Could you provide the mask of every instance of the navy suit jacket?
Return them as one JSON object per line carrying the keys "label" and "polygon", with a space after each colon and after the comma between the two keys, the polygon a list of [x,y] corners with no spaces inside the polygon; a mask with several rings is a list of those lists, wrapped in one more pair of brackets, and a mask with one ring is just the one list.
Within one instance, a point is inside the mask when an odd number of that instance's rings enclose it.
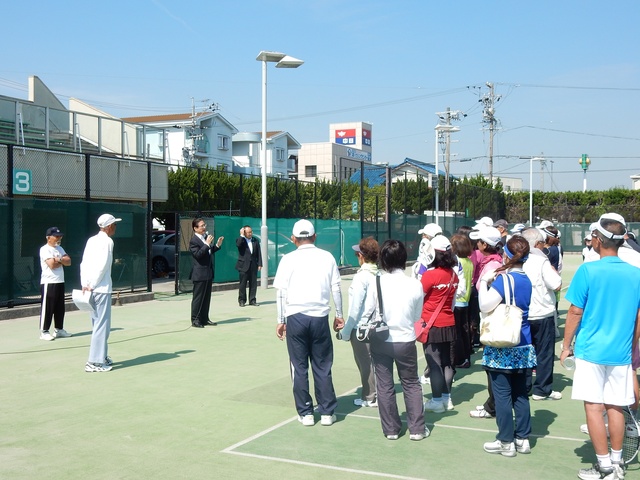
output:
{"label": "navy suit jacket", "polygon": [[192,255],[192,269],[188,279],[195,281],[212,281],[214,277],[214,270],[215,262],[214,253],[221,249],[213,243],[210,247],[196,235],[194,234],[189,243],[189,249]]}
{"label": "navy suit jacket", "polygon": [[245,237],[240,236],[236,240],[236,245],[238,249],[238,258],[235,269],[243,273],[244,273],[249,271],[253,265],[257,272],[257,267],[262,267],[262,259],[259,241],[254,237],[251,238],[253,252],[250,251]]}

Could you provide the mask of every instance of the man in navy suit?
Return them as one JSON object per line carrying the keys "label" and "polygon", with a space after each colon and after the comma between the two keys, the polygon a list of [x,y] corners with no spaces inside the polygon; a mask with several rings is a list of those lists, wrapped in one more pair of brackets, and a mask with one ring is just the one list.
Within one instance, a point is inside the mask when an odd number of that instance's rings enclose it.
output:
{"label": "man in navy suit", "polygon": [[189,243],[189,249],[192,255],[192,268],[189,278],[193,283],[193,296],[191,306],[191,318],[192,326],[198,328],[202,328],[206,325],[218,325],[214,322],[211,322],[209,318],[209,312],[215,262],[214,253],[219,250],[225,237],[219,237],[215,245],[212,245],[214,237],[208,234],[206,230],[207,225],[202,218],[195,218],[192,222],[192,226],[194,234]]}
{"label": "man in navy suit", "polygon": [[235,269],[239,271],[239,294],[238,299],[240,307],[244,307],[247,301],[246,288],[249,284],[249,305],[258,306],[256,301],[257,281],[257,273],[262,267],[262,261],[260,245],[258,240],[253,237],[251,226],[246,225],[240,229],[240,237],[237,238],[236,243],[238,250],[238,258]]}

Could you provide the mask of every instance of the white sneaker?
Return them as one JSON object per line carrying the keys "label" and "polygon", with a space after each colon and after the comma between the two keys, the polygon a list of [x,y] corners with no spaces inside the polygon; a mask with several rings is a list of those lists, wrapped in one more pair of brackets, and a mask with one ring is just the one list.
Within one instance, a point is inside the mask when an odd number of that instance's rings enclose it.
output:
{"label": "white sneaker", "polygon": [[385,437],[389,440],[396,440],[400,437],[396,434],[390,434]]}
{"label": "white sneaker", "polygon": [[430,378],[423,375],[420,378],[420,383],[424,385],[430,385]]}
{"label": "white sneaker", "polygon": [[428,400],[424,403],[424,410],[436,413],[441,413],[445,412],[445,406],[442,401],[435,401],[432,399]]}
{"label": "white sneaker", "polygon": [[315,420],[313,415],[311,414],[307,414],[309,415],[300,416],[298,417],[298,421],[302,423],[302,425],[307,426],[312,426],[315,424]]}
{"label": "white sneaker", "polygon": [[[587,424],[582,424],[580,427],[581,434],[582,433],[589,435],[588,425]],[[611,436],[609,435],[608,424],[605,424],[605,426],[607,437]]]}
{"label": "white sneaker", "polygon": [[337,421],[336,415],[321,415],[321,425],[326,426],[330,426]]}
{"label": "white sneaker", "polygon": [[529,454],[531,453],[530,444],[528,439],[515,439],[515,443],[516,449],[517,452],[523,454]]}
{"label": "white sneaker", "polygon": [[56,338],[67,338],[72,336],[73,335],[67,332],[67,331],[63,329],[58,329],[60,330],[55,330],[54,334],[52,335]]}
{"label": "white sneaker", "polygon": [[430,431],[425,425],[425,429],[424,433],[410,434],[409,437],[411,441],[420,441],[430,436]]}
{"label": "white sneaker", "polygon": [[96,372],[105,372],[110,371],[113,367],[102,364],[93,363],[87,362],[85,366],[85,372],[91,373]]}
{"label": "white sneaker", "polygon": [[454,405],[450,397],[445,405],[445,409],[446,411],[450,411],[454,410]]}
{"label": "white sneaker", "polygon": [[536,401],[545,400],[559,400],[563,397],[561,393],[556,391],[552,391],[549,396],[543,396],[532,394],[532,399]]}
{"label": "white sneaker", "polygon": [[42,340],[49,341],[51,341],[55,339],[55,337],[51,335],[49,331],[42,331],[39,338]]}
{"label": "white sneaker", "polygon": [[612,466],[607,468],[601,467],[597,464],[594,464],[593,467],[579,470],[578,477],[583,480],[616,480],[619,478],[617,474],[617,469]]}
{"label": "white sneaker", "polygon": [[369,401],[357,398],[352,402],[357,406],[366,407],[378,407],[377,400]]}
{"label": "white sneaker", "polygon": [[484,407],[481,405],[482,406],[477,406],[476,409],[469,412],[470,417],[475,418],[484,418],[488,419],[493,418],[493,415],[492,415],[486,411]]}
{"label": "white sneaker", "polygon": [[494,442],[490,442],[484,443],[483,449],[488,453],[499,454],[508,457],[516,457],[516,450],[514,442],[503,443],[499,440],[495,440]]}
{"label": "white sneaker", "polygon": [[624,480],[626,471],[626,466],[623,461],[617,462],[613,462],[612,460],[612,464],[619,480]]}

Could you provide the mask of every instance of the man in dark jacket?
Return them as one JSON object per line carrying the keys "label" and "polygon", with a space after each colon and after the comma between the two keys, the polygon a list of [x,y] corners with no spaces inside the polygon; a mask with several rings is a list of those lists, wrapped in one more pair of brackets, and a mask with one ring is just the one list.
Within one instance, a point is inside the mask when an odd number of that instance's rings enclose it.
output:
{"label": "man in dark jacket", "polygon": [[194,234],[189,243],[189,249],[192,255],[192,269],[189,278],[193,283],[193,296],[191,306],[191,318],[192,326],[198,328],[202,328],[206,325],[218,325],[214,322],[211,322],[209,318],[209,311],[212,286],[214,274],[214,253],[219,250],[225,237],[219,237],[215,245],[212,245],[214,237],[207,232],[205,221],[201,218],[195,218],[192,222],[192,226]]}
{"label": "man in dark jacket", "polygon": [[240,229],[240,237],[237,238],[236,243],[238,250],[238,259],[235,267],[239,274],[239,292],[238,301],[240,307],[244,307],[247,301],[246,289],[249,284],[249,305],[258,306],[256,301],[257,283],[257,273],[262,267],[262,261],[260,245],[258,240],[253,237],[251,226],[246,225]]}

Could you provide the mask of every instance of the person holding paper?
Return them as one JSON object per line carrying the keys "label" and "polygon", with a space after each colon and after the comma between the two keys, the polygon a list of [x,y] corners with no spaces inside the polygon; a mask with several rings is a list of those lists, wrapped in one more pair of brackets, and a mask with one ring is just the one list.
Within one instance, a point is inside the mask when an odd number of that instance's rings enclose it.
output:
{"label": "person holding paper", "polygon": [[113,251],[114,243],[111,237],[115,235],[116,225],[121,219],[109,214],[103,214],[98,218],[97,223],[100,229],[97,234],[89,238],[86,244],[80,268],[81,283],[83,292],[91,292],[91,301],[95,311],[91,312],[92,330],[89,357],[85,367],[85,372],[102,372],[111,371],[113,362],[108,355],[108,340],[111,324],[111,305],[112,287],[111,270],[113,262]]}
{"label": "person holding paper", "polygon": [[[46,244],[40,248],[41,280],[41,303],[40,326],[40,340],[52,341],[56,338],[63,338],[72,336],[64,329],[65,303],[65,294],[64,273],[63,266],[71,266],[71,258],[60,245],[63,235],[58,227],[49,227],[46,232]],[[53,334],[49,332],[53,319],[55,330]]]}

